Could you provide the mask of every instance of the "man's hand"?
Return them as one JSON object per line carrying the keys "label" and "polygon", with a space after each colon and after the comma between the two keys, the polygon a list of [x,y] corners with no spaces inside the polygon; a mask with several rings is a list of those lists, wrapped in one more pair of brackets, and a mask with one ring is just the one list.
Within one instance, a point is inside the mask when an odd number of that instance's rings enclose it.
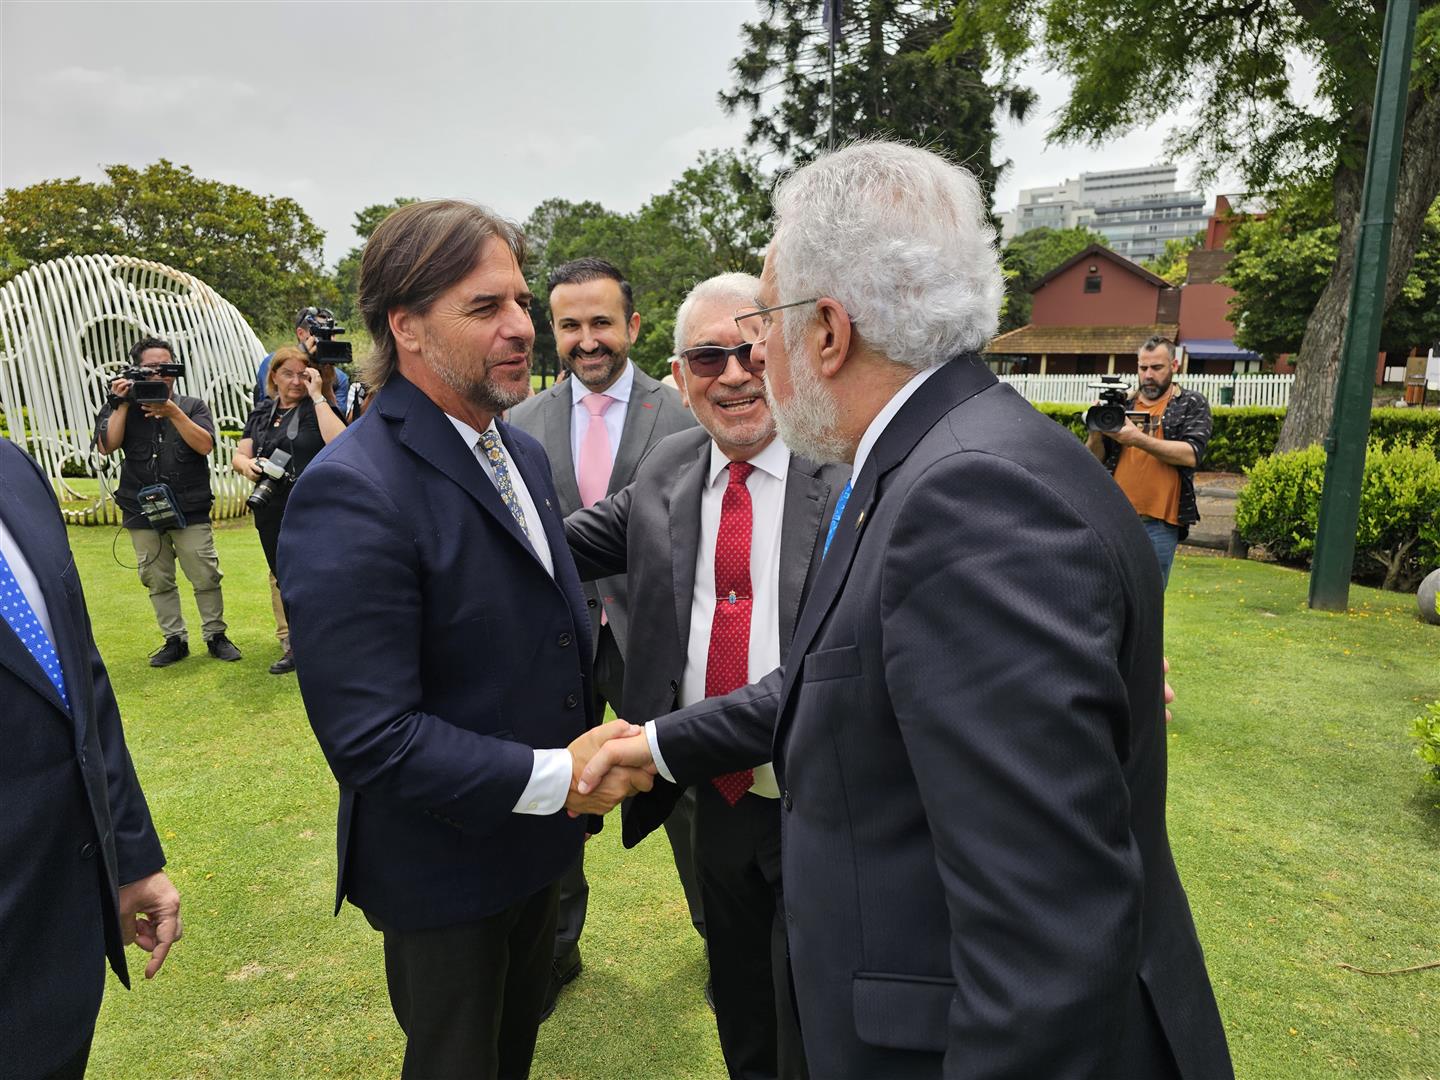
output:
{"label": "man's hand", "polygon": [[642,770],[653,776],[656,771],[648,740],[642,728],[635,728],[636,734],[607,741],[597,749],[579,775],[577,786],[580,793],[584,794],[601,785],[612,770]]}
{"label": "man's hand", "polygon": [[149,403],[151,402],[142,403],[142,412],[148,417],[155,419],[168,419],[172,421],[185,415],[172,397],[163,402]]}
{"label": "man's hand", "polygon": [[[128,393],[132,385],[132,380],[121,378],[117,378],[110,383],[110,393],[117,397],[124,398]],[[120,404],[129,404],[128,400]]]}
{"label": "man's hand", "polygon": [[[1163,700],[1167,706],[1175,700],[1175,692],[1166,679],[1164,684]],[[1168,657],[1162,657],[1164,674],[1168,675],[1170,668]],[[1172,720],[1171,709],[1165,708],[1165,720],[1168,725]]]}
{"label": "man's hand", "polygon": [[182,938],[182,925],[180,915],[180,895],[163,871],[119,887],[119,912],[124,945],[134,943],[152,954],[143,974],[147,980],[153,978],[163,964],[172,944]]}
{"label": "man's hand", "polygon": [[1123,446],[1136,446],[1149,437],[1127,416],[1121,428],[1113,433],[1107,433],[1108,437]]}
{"label": "man's hand", "polygon": [[654,768],[621,768],[607,774],[603,782],[590,785],[582,791],[577,786],[581,775],[604,747],[615,740],[638,736],[643,740],[643,729],[622,720],[615,720],[590,730],[570,744],[573,768],[571,788],[566,800],[566,808],[572,818],[584,813],[603,815],[625,798],[638,792],[650,790],[653,786]]}

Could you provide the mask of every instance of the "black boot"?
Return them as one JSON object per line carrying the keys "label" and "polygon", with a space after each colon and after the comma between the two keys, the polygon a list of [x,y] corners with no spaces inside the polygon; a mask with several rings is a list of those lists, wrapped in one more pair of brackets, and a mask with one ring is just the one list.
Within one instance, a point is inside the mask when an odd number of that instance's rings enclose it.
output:
{"label": "black boot", "polygon": [[268,670],[271,674],[280,675],[290,673],[295,670],[295,660],[293,651],[287,649],[280,659],[271,665]]}
{"label": "black boot", "polygon": [[164,645],[150,656],[149,660],[150,666],[157,668],[166,667],[189,656],[188,642],[183,637],[176,635],[165,639]]}
{"label": "black boot", "polygon": [[242,655],[236,647],[223,632],[207,639],[207,646],[210,655],[218,659],[231,662],[242,660]]}

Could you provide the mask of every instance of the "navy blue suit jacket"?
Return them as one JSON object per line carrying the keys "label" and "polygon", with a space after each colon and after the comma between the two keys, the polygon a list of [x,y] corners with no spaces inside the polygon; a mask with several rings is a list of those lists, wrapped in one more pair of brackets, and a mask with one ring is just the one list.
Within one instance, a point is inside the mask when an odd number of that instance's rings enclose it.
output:
{"label": "navy blue suit jacket", "polygon": [[0,622],[0,928],[0,1072],[21,1078],[44,1075],[74,1056],[92,1031],[102,995],[104,957],[127,987],[128,979],[117,912],[117,888],[161,870],[165,860],[125,745],[117,703],[93,637],[81,587],[58,506],[48,480],[28,456],[7,439],[0,439],[0,514],[38,580],[47,607],[70,702],[68,711],[44,672],[6,622]]}
{"label": "navy blue suit jacket", "polygon": [[[593,722],[589,676],[590,645],[585,600],[569,553],[545,454],[536,440],[506,425],[497,425],[511,461],[535,499],[556,571],[549,576],[481,466],[440,408],[397,373],[389,380],[365,415],[318,455],[295,484],[282,525],[277,561],[304,702],[314,731],[340,786],[337,909],[343,897],[395,929],[421,929],[472,922],[501,910],[558,879],[579,853],[587,823],[562,812],[539,817],[511,812],[531,776],[534,748],[565,747]],[[322,567],[339,557],[354,570],[350,587],[338,596]]]}
{"label": "navy blue suit jacket", "polygon": [[780,787],[787,935],[807,1059],[813,1074],[832,1080],[997,1077],[1218,1080],[1232,1075],[1226,1040],[1165,826],[1166,750],[1162,695],[1163,596],[1158,564],[1130,504],[1081,443],[1002,384],[972,356],[942,366],[896,413],[865,462],[799,619],[783,673],[657,721],[660,750],[678,780],[692,780],[773,758]]}

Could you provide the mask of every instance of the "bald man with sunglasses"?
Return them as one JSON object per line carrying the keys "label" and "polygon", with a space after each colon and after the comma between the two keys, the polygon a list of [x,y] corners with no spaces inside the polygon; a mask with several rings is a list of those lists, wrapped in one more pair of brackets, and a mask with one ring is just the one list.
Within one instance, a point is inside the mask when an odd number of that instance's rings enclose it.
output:
{"label": "bald man with sunglasses", "polygon": [[[763,388],[763,366],[739,333],[735,313],[751,309],[760,282],[747,274],[726,274],[699,284],[677,312],[675,376],[685,401],[703,427],[671,435],[646,456],[629,488],[566,518],[567,536],[583,579],[625,572],[629,581],[630,649],[645,662],[627,664],[622,695],[628,720],[638,723],[759,679],[783,663],[805,595],[819,566],[825,534],[849,475],[848,466],[822,466],[794,455],[778,439]],[[773,770],[767,765],[695,786],[695,855],[706,916],[707,947],[720,1042],[731,1078],[804,1077],[806,1072],[786,967],[780,873],[780,810]],[[657,780],[656,790],[634,800],[625,810],[623,836],[628,848],[663,823],[682,790]]]}

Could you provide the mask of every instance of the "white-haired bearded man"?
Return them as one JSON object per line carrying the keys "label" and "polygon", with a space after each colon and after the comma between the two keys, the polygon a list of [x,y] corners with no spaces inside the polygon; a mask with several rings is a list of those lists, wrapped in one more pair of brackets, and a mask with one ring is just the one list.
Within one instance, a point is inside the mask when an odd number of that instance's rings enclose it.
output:
{"label": "white-haired bearded man", "polygon": [[737,314],[760,357],[781,439],[798,455],[854,463],[853,489],[831,521],[819,576],[808,596],[784,667],[753,685],[648,723],[644,735],[607,744],[582,776],[581,790],[611,763],[650,763],[680,782],[772,759],[781,795],[788,945],[805,1049],[812,1075],[828,1077],[1229,1077],[1233,1072],[1201,949],[1166,836],[1160,574],[1143,529],[1103,469],[1076,439],[999,383],[977,356],[995,330],[1002,280],[984,199],[974,178],[935,153],[873,141],[822,158],[792,175],[775,193],[776,227],[755,309]]}

